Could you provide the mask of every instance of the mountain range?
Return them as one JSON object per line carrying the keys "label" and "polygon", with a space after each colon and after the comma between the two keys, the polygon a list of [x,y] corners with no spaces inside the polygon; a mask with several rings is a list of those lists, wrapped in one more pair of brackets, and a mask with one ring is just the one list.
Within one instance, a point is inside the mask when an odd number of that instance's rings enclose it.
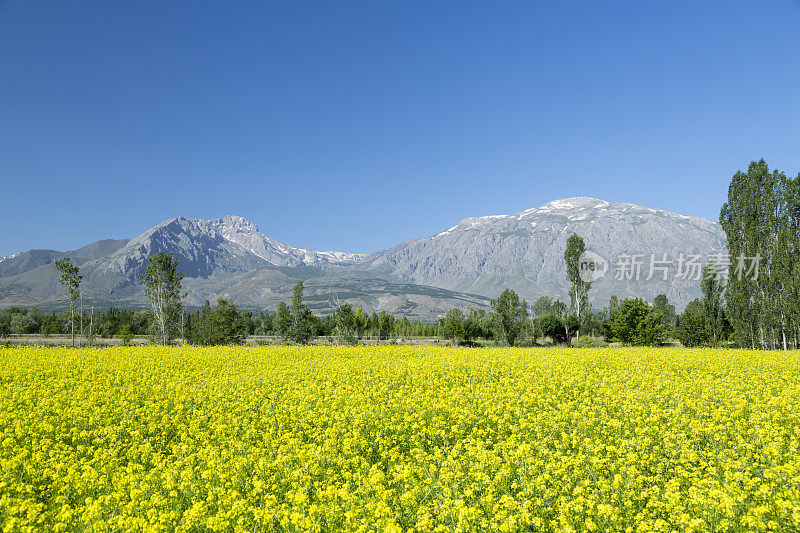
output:
{"label": "mountain range", "polygon": [[[567,237],[575,232],[583,237],[587,247],[608,262],[608,273],[593,283],[589,301],[597,308],[604,306],[613,293],[620,297],[641,296],[650,299],[663,292],[679,309],[700,294],[699,281],[679,276],[686,271],[684,259],[699,255],[704,263],[712,254],[726,251],[725,237],[719,225],[709,220],[625,203],[611,203],[593,198],[581,197],[558,200],[514,214],[467,218],[445,231],[424,239],[411,239],[394,247],[367,255],[330,251],[315,251],[284,244],[260,232],[257,226],[242,217],[228,216],[213,220],[178,218],[166,221],[131,239],[102,240],[73,251],[31,250],[0,259],[0,307],[21,306],[64,308],[63,294],[53,262],[67,256],[81,267],[85,304],[138,307],[146,305],[139,279],[149,256],[161,250],[170,251],[179,258],[189,307],[224,296],[244,309],[273,309],[279,301],[288,301],[296,281],[304,281],[306,301],[314,312],[325,314],[341,303],[361,304],[368,310],[384,310],[426,320],[434,320],[451,308],[485,307],[506,287],[511,287],[530,302],[543,295],[568,301],[566,269],[563,257]],[[639,280],[633,273],[638,263]],[[651,263],[659,269],[650,272]]]}

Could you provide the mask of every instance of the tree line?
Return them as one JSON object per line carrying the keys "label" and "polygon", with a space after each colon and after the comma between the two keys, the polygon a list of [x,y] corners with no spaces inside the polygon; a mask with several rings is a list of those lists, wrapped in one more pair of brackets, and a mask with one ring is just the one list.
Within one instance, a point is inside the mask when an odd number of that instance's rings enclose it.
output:
{"label": "tree line", "polygon": [[[737,172],[732,178],[728,193],[728,200],[721,209],[720,222],[727,236],[730,263],[728,267],[728,282],[723,291],[726,305],[725,314],[730,323],[737,345],[750,348],[785,349],[800,348],[800,175],[793,179],[787,178],[784,172],[769,169],[764,159],[750,164],[747,172]],[[759,258],[742,266],[740,258]]]}
{"label": "tree line", "polygon": [[213,307],[208,300],[199,310],[187,310],[181,301],[185,296],[181,289],[183,276],[178,271],[179,260],[162,251],[150,258],[141,279],[150,305],[150,310],[132,310],[110,307],[104,310],[84,309],[82,303],[81,277],[78,268],[67,258],[58,261],[56,267],[59,271],[68,306],[67,311],[47,313],[35,308],[14,307],[0,311],[0,338],[12,335],[40,334],[46,336],[70,334],[72,345],[92,345],[99,340],[120,337],[126,345],[136,336],[147,336],[153,343],[168,344],[178,340],[199,345],[241,344],[249,336],[276,336],[286,341],[303,344],[318,336],[342,343],[353,343],[366,338],[378,340],[407,337],[434,337],[439,333],[437,324],[424,323],[419,319],[412,321],[404,315],[398,318],[385,311],[368,313],[361,306],[339,305],[333,313],[326,316],[314,315],[303,302],[303,283],[299,282],[294,288],[291,304],[280,302],[273,313],[240,310],[225,298],[219,298]]}

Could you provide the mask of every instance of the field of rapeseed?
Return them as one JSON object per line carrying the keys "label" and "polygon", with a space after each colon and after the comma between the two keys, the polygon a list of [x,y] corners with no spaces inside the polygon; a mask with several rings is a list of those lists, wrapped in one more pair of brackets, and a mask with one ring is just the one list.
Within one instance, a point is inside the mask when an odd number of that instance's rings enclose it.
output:
{"label": "field of rapeseed", "polygon": [[0,528],[4,530],[103,531],[153,530],[276,531],[797,531],[800,526],[800,360],[796,354],[712,350],[626,349],[458,349],[415,347],[307,348],[177,348],[82,349],[0,348]]}

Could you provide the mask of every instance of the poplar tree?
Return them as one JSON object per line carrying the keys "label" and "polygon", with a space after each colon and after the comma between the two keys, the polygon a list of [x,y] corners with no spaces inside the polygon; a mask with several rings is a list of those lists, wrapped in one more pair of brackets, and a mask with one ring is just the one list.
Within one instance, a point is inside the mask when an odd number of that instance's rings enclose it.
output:
{"label": "poplar tree", "polygon": [[367,329],[369,322],[369,316],[364,312],[363,307],[360,305],[356,308],[354,317],[357,337],[358,341],[361,339]]}
{"label": "poplar tree", "polygon": [[72,264],[69,257],[55,261],[55,267],[60,274],[59,281],[64,287],[66,296],[69,302],[71,334],[71,344],[74,349],[75,343],[74,313],[76,306],[76,302],[80,296],[80,286],[82,277],[79,273],[79,267]]}
{"label": "poplar tree", "polygon": [[725,288],[725,284],[718,264],[711,262],[703,268],[701,283],[701,289],[704,295],[703,302],[704,313],[707,321],[712,344],[714,347],[721,341],[724,331],[724,308],[723,295]]}
{"label": "poplar tree", "polygon": [[279,302],[276,308],[273,321],[273,326],[275,333],[285,339],[289,338],[292,325],[292,317],[287,305],[285,302]]}
{"label": "poplar tree", "polygon": [[351,304],[342,304],[337,307],[334,313],[335,326],[336,332],[340,342],[351,344],[357,344],[356,339],[356,317]]}
{"label": "poplar tree", "polygon": [[676,314],[675,306],[669,303],[668,297],[664,294],[659,294],[654,298],[653,303],[654,309],[661,313],[666,332],[671,332],[675,326]]}
{"label": "poplar tree", "polygon": [[172,337],[172,328],[180,307],[180,300],[187,295],[181,292],[181,285],[184,275],[178,272],[177,267],[180,259],[173,258],[172,252],[166,254],[163,250],[150,257],[144,273],[140,276],[141,282],[145,285],[144,292],[150,302],[152,316],[156,325],[158,341],[163,345],[168,344]]}
{"label": "poplar tree", "polygon": [[293,341],[299,344],[307,344],[312,336],[312,319],[310,310],[302,303],[304,287],[302,280],[294,286],[292,304],[290,309],[291,323],[289,334],[289,338]]}
{"label": "poplar tree", "polygon": [[764,159],[750,164],[746,173],[738,172],[732,178],[728,194],[728,200],[721,209],[720,222],[726,234],[730,261],[728,283],[726,292],[727,312],[733,328],[736,342],[741,346],[771,349],[797,347],[800,334],[800,318],[798,314],[798,260],[800,256],[799,231],[800,213],[800,199],[797,194],[799,177],[793,180],[776,170],[770,171]]}
{"label": "poplar tree", "polygon": [[464,337],[464,329],[463,325],[464,319],[463,313],[460,309],[454,308],[447,312],[446,316],[442,320],[442,334],[445,339],[450,339],[453,345],[457,345],[459,339]]}
{"label": "poplar tree", "polygon": [[580,329],[587,306],[588,292],[591,286],[591,281],[586,281],[581,275],[581,269],[580,260],[581,256],[585,251],[585,244],[583,238],[573,233],[568,239],[564,256],[566,264],[567,276],[567,281],[571,284],[570,293],[570,308],[576,317],[578,325],[577,332],[577,338],[580,339]]}

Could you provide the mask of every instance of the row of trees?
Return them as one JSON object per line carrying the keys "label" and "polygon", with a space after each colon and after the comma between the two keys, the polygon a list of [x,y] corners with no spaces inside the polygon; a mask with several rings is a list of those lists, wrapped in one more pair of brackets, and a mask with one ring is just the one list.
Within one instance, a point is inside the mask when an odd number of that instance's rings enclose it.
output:
{"label": "row of trees", "polygon": [[101,312],[83,312],[73,310],[45,313],[35,308],[29,309],[14,307],[0,311],[0,337],[6,337],[10,335],[39,334],[45,336],[70,334],[77,330],[79,342],[90,345],[98,338],[106,339],[116,336],[129,340],[135,335],[147,335],[150,324],[149,314],[145,311],[133,311],[111,307]]}
{"label": "row of trees", "polygon": [[[332,314],[322,317],[311,314],[302,303],[302,287],[298,286],[295,291],[299,297],[292,305],[280,305],[275,313],[240,311],[226,299],[219,299],[215,307],[206,302],[202,308],[193,312],[180,311],[170,323],[169,340],[180,338],[197,345],[237,344],[250,336],[277,336],[293,342],[304,343],[315,337],[323,337],[343,343],[354,343],[365,338],[378,339],[418,336],[440,337],[469,344],[482,340],[511,345],[528,344],[545,338],[557,344],[568,344],[581,329],[588,336],[633,344],[654,344],[665,338],[676,337],[686,346],[710,345],[726,341],[730,327],[723,314],[720,334],[715,342],[713,335],[714,328],[706,310],[719,308],[719,300],[711,306],[705,298],[690,303],[685,312],[678,317],[664,294],[656,297],[652,304],[642,301],[627,300],[620,303],[614,296],[609,306],[598,312],[588,309],[579,323],[564,302],[541,296],[530,308],[511,289],[503,292],[490,311],[474,308],[465,313],[458,309],[451,310],[437,324],[423,324],[418,320],[413,322],[404,316],[398,319],[386,312],[368,314],[360,307],[342,304]],[[84,331],[84,344],[118,336],[128,343],[133,336],[147,336],[159,343],[158,327],[148,311],[111,308],[92,314],[72,310],[44,313],[36,309],[12,308],[0,311],[0,337],[25,334],[58,335],[69,334],[72,329]],[[661,317],[661,325],[648,316]],[[292,306],[301,311],[292,314]]]}
{"label": "row of trees", "polygon": [[671,338],[677,338],[686,346],[716,346],[728,342],[732,331],[725,304],[726,287],[721,265],[711,262],[704,267],[701,280],[702,298],[692,301],[681,315],[677,315],[675,308],[663,293],[650,302],[638,297],[621,301],[613,295],[608,306],[595,313],[588,302],[588,295],[592,284],[590,274],[594,265],[585,264],[592,259],[584,255],[585,245],[581,237],[574,234],[568,238],[564,255],[568,282],[570,305],[546,296],[540,298],[532,305],[529,319],[527,304],[508,288],[492,305],[492,314],[474,308],[466,315],[456,308],[448,312],[441,324],[441,333],[443,337],[456,341],[472,342],[476,338],[492,339],[496,342],[512,345],[522,342],[532,343],[544,339],[556,344],[571,344],[573,337],[580,344],[581,330],[593,337],[602,336],[606,342],[619,342],[629,345],[658,345]]}
{"label": "row of trees", "polygon": [[[80,311],[44,312],[36,308],[13,307],[0,311],[0,338],[16,335],[70,335],[74,323],[75,341],[88,345],[117,336],[128,342],[135,336],[145,336],[159,343],[160,334],[149,311],[122,309],[111,307],[101,311],[80,313]],[[198,311],[179,310],[170,324],[169,340],[184,339],[192,344],[207,345],[237,343],[250,336],[275,336],[296,342],[305,340],[294,335],[305,328],[293,330],[284,313],[254,312],[250,310],[239,310],[225,299],[218,299],[216,307],[207,302]],[[315,337],[323,337],[346,343],[361,339],[383,339],[413,337],[433,337],[439,335],[439,325],[410,320],[404,316],[398,318],[386,312],[365,313],[360,306],[354,309],[350,304],[343,304],[333,315],[321,316],[309,314],[305,341]]]}
{"label": "row of trees", "polygon": [[182,275],[178,270],[179,260],[162,251],[150,257],[141,279],[150,307],[149,311],[120,310],[112,307],[102,312],[83,312],[80,268],[66,258],[56,263],[68,303],[68,312],[44,314],[35,309],[11,308],[0,312],[0,337],[16,334],[70,334],[74,347],[77,333],[79,342],[91,345],[96,337],[109,338],[118,335],[127,343],[134,335],[147,335],[155,343],[168,344],[179,338],[192,344],[207,345],[238,343],[252,335],[274,335],[298,343],[306,343],[313,337],[338,338],[340,342],[351,343],[368,336],[378,339],[406,336],[435,336],[438,332],[437,325],[410,321],[405,315],[398,319],[385,311],[367,314],[360,305],[354,310],[350,304],[339,305],[333,314],[323,317],[314,315],[303,302],[303,282],[296,284],[291,305],[280,303],[274,313],[242,311],[222,297],[213,309],[207,300],[200,310],[189,312],[183,306]]}
{"label": "row of trees", "polygon": [[[676,322],[674,306],[670,305],[664,295],[658,296],[653,304],[639,298],[620,301],[613,296],[609,306],[598,312],[593,312],[585,301],[580,315],[565,303],[546,296],[540,298],[532,305],[529,313],[527,304],[512,289],[507,289],[492,304],[492,312],[472,308],[466,315],[456,308],[449,311],[440,324],[441,336],[455,342],[472,343],[479,339],[507,345],[526,345],[546,341],[556,344],[570,345],[575,338],[580,344],[580,332],[595,338],[601,337],[610,342],[620,342],[633,345],[654,345],[663,342],[674,327]],[[587,345],[591,342],[585,339]]]}
{"label": "row of trees", "polygon": [[404,316],[399,319],[385,311],[368,314],[361,305],[355,308],[350,304],[341,304],[336,307],[333,313],[323,317],[315,316],[303,302],[304,285],[299,281],[294,288],[291,306],[283,302],[278,304],[273,319],[273,332],[282,338],[300,344],[304,344],[314,337],[322,336],[337,340],[341,343],[352,344],[366,337],[384,340],[391,338],[414,336],[436,336],[439,332],[436,324],[423,324],[418,318],[414,323]]}
{"label": "row of trees", "polygon": [[[299,282],[294,289],[291,305],[280,302],[273,316],[266,314],[240,313],[236,306],[224,299],[219,299],[214,309],[207,300],[202,310],[187,314],[181,302],[186,295],[182,290],[183,275],[178,270],[178,259],[163,251],[151,256],[141,278],[150,306],[147,333],[158,343],[167,344],[178,338],[195,344],[208,345],[242,342],[249,334],[276,334],[287,340],[303,344],[317,336],[336,337],[340,342],[353,343],[367,335],[382,339],[397,336],[437,335],[454,341],[463,340],[469,342],[480,338],[514,346],[521,339],[548,337],[557,343],[569,343],[574,334],[580,340],[581,329],[596,335],[600,329],[608,339],[637,344],[650,344],[661,341],[666,327],[654,328],[662,323],[662,315],[640,300],[625,300],[617,310],[615,302],[601,313],[592,313],[587,299],[591,284],[580,272],[586,244],[580,236],[571,235],[564,254],[570,285],[570,306],[543,296],[533,306],[534,319],[529,319],[528,305],[512,289],[506,289],[491,305],[491,312],[474,308],[466,315],[454,308],[436,325],[412,323],[404,316],[399,320],[385,311],[368,314],[360,306],[355,309],[349,304],[338,305],[332,314],[323,318],[315,316],[303,302],[303,283]],[[56,263],[69,305],[69,328],[74,342],[76,302],[82,299],[80,270],[67,258]],[[109,332],[119,313],[112,309],[98,317],[103,334]],[[122,335],[141,334],[142,326],[129,319],[128,324],[120,325]],[[78,323],[82,334],[85,315],[81,306]]]}
{"label": "row of trees", "polygon": [[744,347],[774,349],[798,348],[800,340],[800,174],[793,180],[777,170],[770,171],[764,159],[751,163],[746,173],[738,172],[733,176],[728,193],[728,200],[721,209],[720,222],[726,234],[730,261],[728,268],[728,283],[724,292],[728,315],[736,343]]}

